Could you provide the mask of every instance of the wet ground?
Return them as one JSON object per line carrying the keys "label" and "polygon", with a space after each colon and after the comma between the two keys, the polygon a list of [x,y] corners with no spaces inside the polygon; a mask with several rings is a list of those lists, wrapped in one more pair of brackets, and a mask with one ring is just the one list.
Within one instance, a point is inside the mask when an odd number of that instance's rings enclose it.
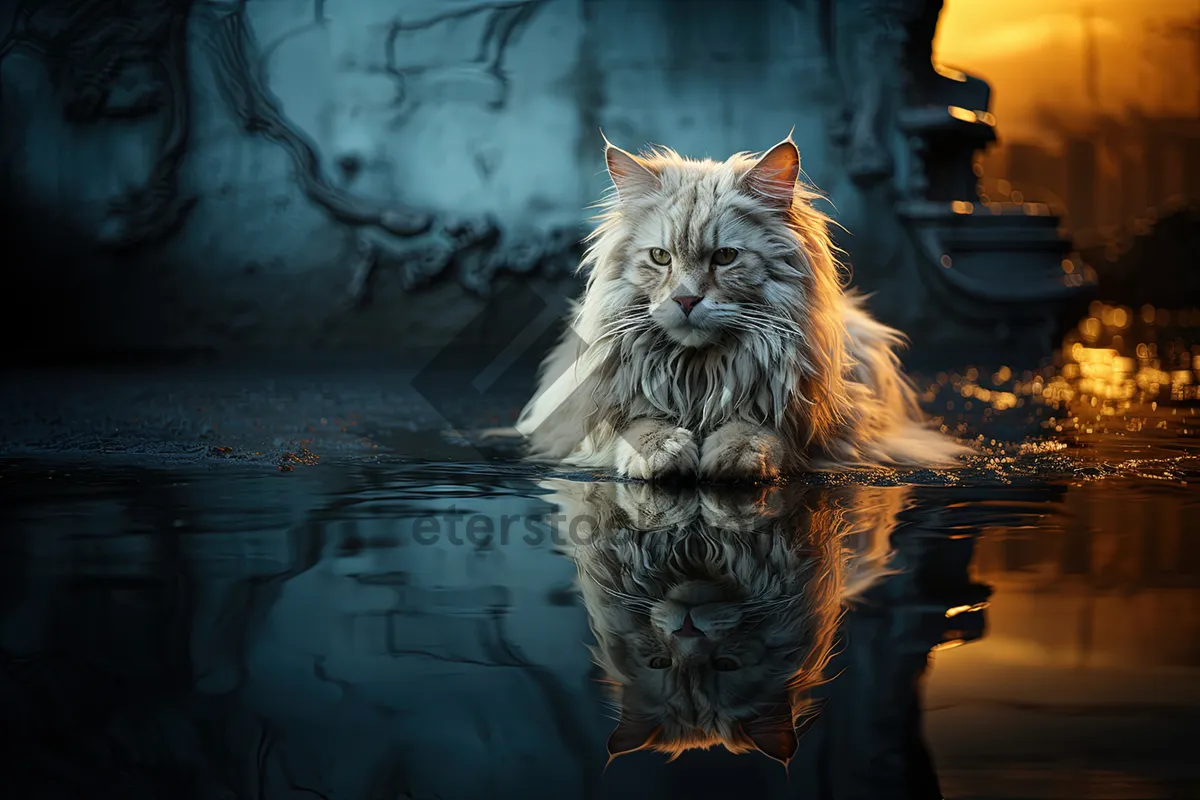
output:
{"label": "wet ground", "polygon": [[[652,491],[535,469],[494,452],[479,453],[449,429],[507,422],[520,402],[523,378],[482,379],[471,365],[443,365],[441,372],[342,364],[338,369],[199,367],[26,373],[0,390],[5,417],[0,433],[0,698],[5,782],[30,798],[559,798],[574,797],[1045,798],[1117,800],[1200,797],[1192,738],[1200,723],[1200,346],[1200,312],[1095,306],[1047,370],[1015,374],[1000,363],[917,377],[928,408],[980,444],[981,454],[958,470],[815,477],[772,489]],[[628,654],[622,642],[647,643],[654,613],[680,584],[715,584],[730,596],[703,604],[738,606],[744,622],[702,655],[703,680],[674,672],[678,652]],[[719,747],[669,756],[656,751],[676,726],[727,706],[748,738],[780,697],[818,700],[786,770],[762,751],[734,755]],[[793,667],[829,655],[822,677],[787,695],[763,666]],[[629,740],[648,747],[609,760],[620,715],[659,726]],[[747,552],[705,559],[681,544],[716,531]],[[797,560],[782,565],[753,548],[774,541],[793,543]],[[658,574],[646,554],[668,546],[674,573]],[[593,557],[620,541],[633,543],[613,565]],[[808,568],[825,577],[787,588],[789,577]],[[845,555],[820,546],[847,540]],[[780,740],[755,739],[765,753]]]}

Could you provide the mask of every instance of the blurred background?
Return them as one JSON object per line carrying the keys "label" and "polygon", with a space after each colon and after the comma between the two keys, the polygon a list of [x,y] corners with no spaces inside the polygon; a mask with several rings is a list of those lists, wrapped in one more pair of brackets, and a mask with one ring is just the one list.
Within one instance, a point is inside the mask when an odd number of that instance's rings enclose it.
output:
{"label": "blurred background", "polygon": [[1171,303],[1171,294],[1190,287],[1194,299],[1195,282],[1183,287],[1169,274],[1156,281],[1155,270],[1146,270],[1136,282],[1115,266],[1131,238],[1146,234],[1165,216],[1167,228],[1191,230],[1190,247],[1196,248],[1195,217],[1180,212],[1195,201],[1200,183],[1200,4],[1192,0],[1164,0],[1148,3],[1119,0],[1012,0],[998,16],[989,4],[975,0],[954,0],[945,7],[935,45],[935,59],[984,75],[993,87],[994,109],[1002,130],[999,142],[981,157],[981,193],[987,202],[1026,197],[1049,203],[1064,212],[1073,240],[1105,276],[1100,289],[1115,298],[1128,293],[1154,295],[1156,301]]}
{"label": "blurred background", "polygon": [[999,20],[987,3],[957,0],[946,7],[935,44],[935,59],[985,75],[994,89],[994,111],[1003,126],[1002,140],[982,158],[986,194],[999,199],[1018,191],[1066,206],[1076,239],[1089,243],[1160,208],[1194,197],[1200,169],[1200,4],[1190,0],[1143,3],[1114,0],[1013,0]]}
{"label": "blurred background", "polygon": [[[579,285],[571,275],[591,204],[605,187],[600,130],[626,150],[657,142],[699,158],[762,150],[794,131],[809,179],[828,196],[855,279],[880,317],[910,333],[912,361],[932,366],[987,361],[1030,365],[1049,356],[1093,300],[1199,306],[1194,201],[1200,178],[1200,4],[1193,0],[986,0],[369,0],[333,4],[318,0],[6,0],[0,27],[0,106],[6,272],[5,357],[31,361],[195,354],[366,353],[396,356],[514,336],[538,314],[557,315]],[[536,303],[517,302],[502,290],[515,282]]]}

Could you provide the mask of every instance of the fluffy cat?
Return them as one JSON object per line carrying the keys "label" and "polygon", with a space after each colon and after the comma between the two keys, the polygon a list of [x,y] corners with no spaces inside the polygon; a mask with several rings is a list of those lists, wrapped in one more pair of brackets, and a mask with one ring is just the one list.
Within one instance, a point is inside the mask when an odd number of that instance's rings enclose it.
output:
{"label": "fluffy cat", "polygon": [[695,475],[714,480],[770,480],[795,471],[890,465],[948,466],[968,449],[927,425],[895,352],[902,335],[870,318],[861,297],[844,292],[825,215],[812,205],[819,196],[799,182],[800,156],[790,137],[756,159],[741,152],[722,162],[690,160],[666,148],[634,156],[606,142],[606,160],[613,187],[579,268],[587,273],[586,288],[570,316],[568,332],[543,363],[537,391],[516,423],[534,459],[648,480]]}
{"label": "fluffy cat", "polygon": [[671,490],[648,483],[582,483],[547,481],[575,534],[564,545],[576,563],[579,586],[597,644],[592,655],[604,671],[619,710],[619,722],[607,741],[610,757],[651,748],[675,756],[689,749],[722,746],[735,753],[757,751],[786,764],[816,711],[807,697],[830,658],[838,623],[845,606],[889,573],[890,535],[908,496],[905,488],[850,487],[838,490],[778,486],[732,491],[712,487]]}

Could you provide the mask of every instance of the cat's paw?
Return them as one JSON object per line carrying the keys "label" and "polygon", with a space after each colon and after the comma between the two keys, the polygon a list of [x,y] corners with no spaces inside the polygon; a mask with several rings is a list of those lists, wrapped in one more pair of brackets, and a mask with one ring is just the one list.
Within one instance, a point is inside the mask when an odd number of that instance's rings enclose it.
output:
{"label": "cat's paw", "polygon": [[782,473],[784,449],[782,440],[774,432],[748,423],[734,422],[717,429],[703,442],[700,461],[700,473],[705,479],[724,482],[757,481],[773,482],[779,479]]}
{"label": "cat's paw", "polygon": [[736,486],[705,486],[700,493],[700,509],[703,520],[713,529],[732,532],[748,532],[768,525],[784,511],[785,497],[784,488],[777,485],[754,485],[740,484]]}
{"label": "cat's paw", "polygon": [[617,444],[616,463],[617,472],[624,477],[651,481],[693,475],[697,472],[699,465],[699,451],[692,432],[684,428],[650,420],[642,420],[633,424],[622,433]]}
{"label": "cat's paw", "polygon": [[695,490],[688,487],[671,486],[667,487],[648,482],[616,484],[616,498],[626,518],[626,525],[636,531],[646,531],[667,528],[676,528],[692,522],[700,513],[700,499]]}

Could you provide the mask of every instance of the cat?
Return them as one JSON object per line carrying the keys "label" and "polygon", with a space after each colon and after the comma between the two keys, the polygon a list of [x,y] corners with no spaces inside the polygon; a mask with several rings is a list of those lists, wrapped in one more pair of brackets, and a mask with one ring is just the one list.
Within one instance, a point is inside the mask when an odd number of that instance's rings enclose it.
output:
{"label": "cat", "polygon": [[647,748],[677,756],[690,749],[722,746],[734,753],[758,751],[786,765],[816,713],[808,692],[822,680],[842,611],[887,575],[891,533],[909,494],[903,487],[846,487],[837,489],[772,485],[739,489],[689,486],[670,488],[650,483],[585,483],[559,479],[545,482],[575,534],[558,540],[576,565],[579,588],[597,644],[592,653],[614,695],[619,719],[607,742],[610,758]]}
{"label": "cat", "polygon": [[718,481],[770,481],[797,471],[880,466],[948,466],[971,450],[928,424],[896,354],[903,335],[871,318],[861,295],[844,290],[828,227],[831,222],[814,204],[820,196],[800,181],[800,153],[789,137],[757,158],[739,152],[723,162],[687,159],[665,147],[635,156],[605,141],[606,163],[612,186],[579,267],[587,276],[584,292],[570,313],[568,330],[542,363],[537,390],[519,416],[515,429],[526,438],[530,459],[646,480],[695,476]]}

